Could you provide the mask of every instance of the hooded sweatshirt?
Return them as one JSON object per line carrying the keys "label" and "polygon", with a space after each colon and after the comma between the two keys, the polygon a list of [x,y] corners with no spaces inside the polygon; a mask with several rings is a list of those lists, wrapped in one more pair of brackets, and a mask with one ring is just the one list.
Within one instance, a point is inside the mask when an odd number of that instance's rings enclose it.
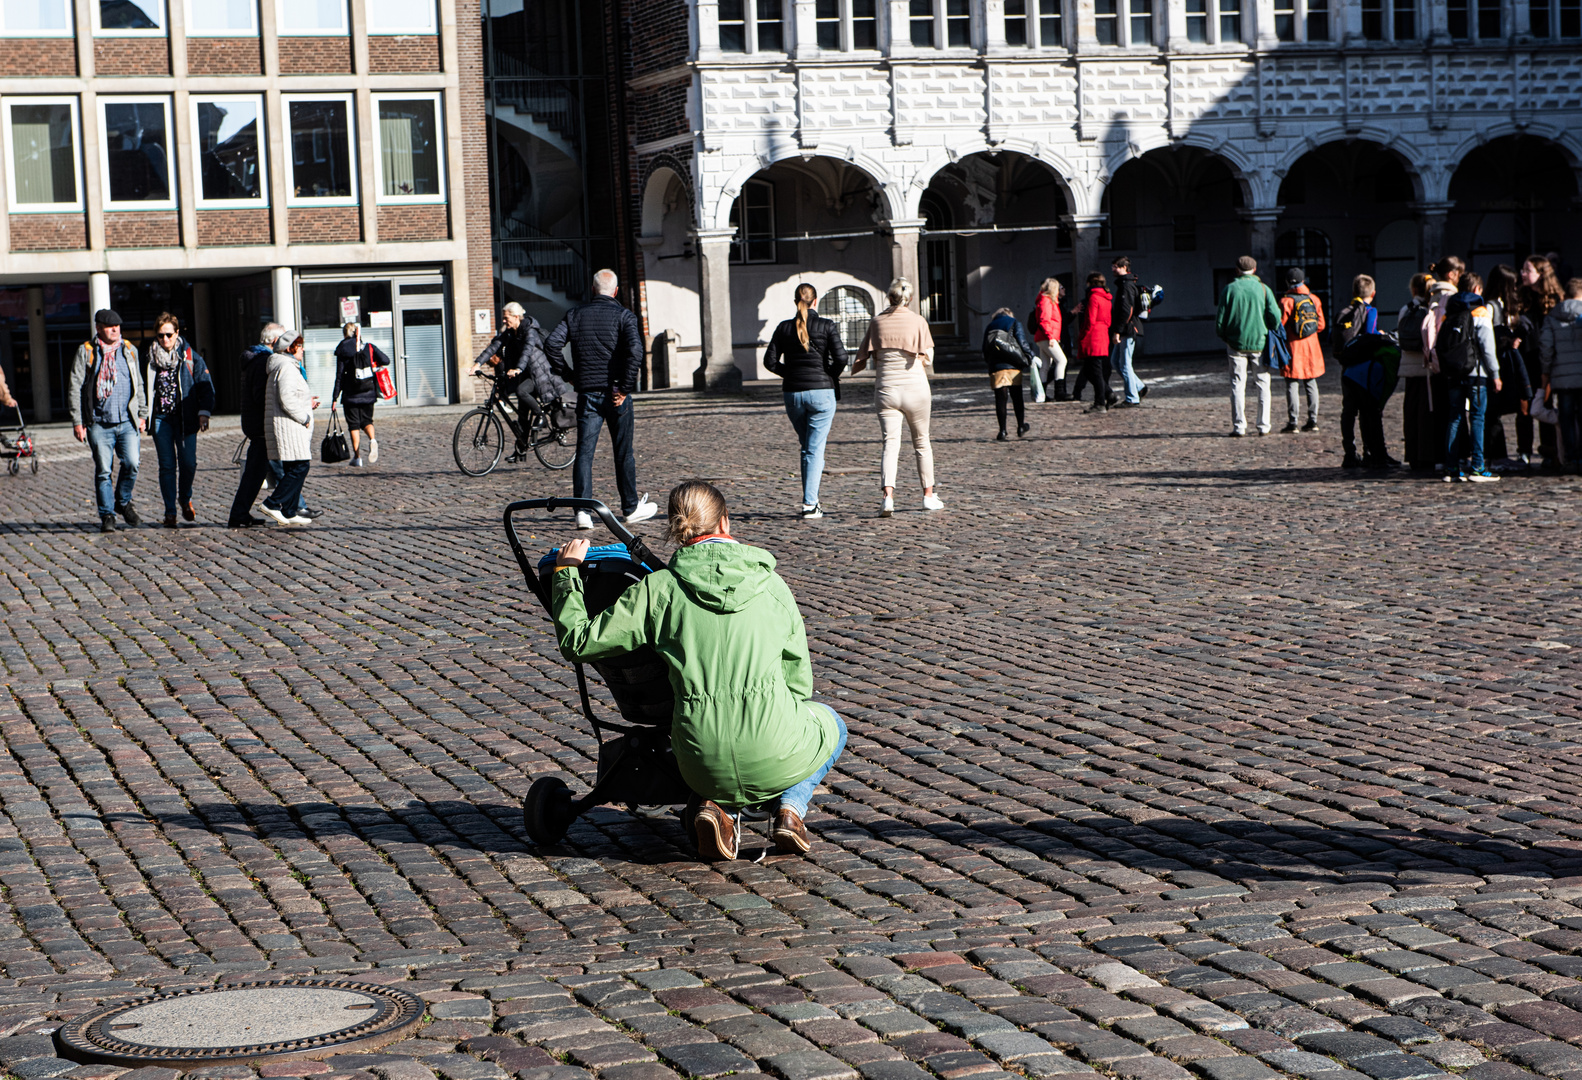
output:
{"label": "hooded sweatshirt", "polygon": [[1545,320],[1540,331],[1540,354],[1543,374],[1553,389],[1568,390],[1582,389],[1582,300],[1568,299],[1556,307]]}
{"label": "hooded sweatshirt", "polygon": [[589,620],[580,574],[562,569],[554,574],[552,604],[561,651],[572,662],[598,660],[650,645],[666,663],[674,698],[671,744],[682,776],[696,793],[732,809],[769,801],[811,775],[835,750],[839,733],[830,711],[811,702],[812,676],[803,618],[787,585],[774,571],[775,558],[763,549],[732,543],[704,543],[678,549],[667,567],[630,586],[609,609]]}

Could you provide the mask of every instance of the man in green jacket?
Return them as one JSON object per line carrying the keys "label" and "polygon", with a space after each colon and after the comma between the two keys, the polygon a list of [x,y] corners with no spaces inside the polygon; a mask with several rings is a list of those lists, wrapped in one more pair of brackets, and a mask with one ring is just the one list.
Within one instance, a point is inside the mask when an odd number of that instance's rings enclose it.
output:
{"label": "man in green jacket", "polygon": [[1216,334],[1227,345],[1231,383],[1232,437],[1244,437],[1247,429],[1244,395],[1249,367],[1254,372],[1259,394],[1258,434],[1267,435],[1271,428],[1271,376],[1261,359],[1269,331],[1281,322],[1280,310],[1272,292],[1258,279],[1256,262],[1250,255],[1238,258],[1239,276],[1227,286],[1220,300],[1216,321]]}
{"label": "man in green jacket", "polygon": [[679,486],[670,496],[670,537],[679,545],[668,566],[631,585],[609,609],[589,619],[578,569],[589,548],[586,539],[567,542],[558,555],[551,599],[561,652],[571,661],[592,661],[650,645],[665,662],[674,695],[671,745],[684,780],[705,801],[694,824],[699,850],[705,858],[733,860],[737,854],[739,817],[743,810],[778,802],[772,838],[782,851],[805,853],[810,847],[803,821],[812,795],[845,746],[847,730],[840,717],[826,705],[812,700],[812,675],[803,617],[770,552],[740,544],[732,537],[723,497],[711,485],[695,480]]}

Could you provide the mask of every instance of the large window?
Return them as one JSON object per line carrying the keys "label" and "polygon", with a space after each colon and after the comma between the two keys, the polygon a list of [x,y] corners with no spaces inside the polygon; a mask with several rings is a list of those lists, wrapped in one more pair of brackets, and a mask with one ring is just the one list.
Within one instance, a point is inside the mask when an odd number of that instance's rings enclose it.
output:
{"label": "large window", "polygon": [[878,45],[877,18],[877,0],[817,0],[815,9],[817,42],[820,49],[848,51],[862,49],[876,49]]}
{"label": "large window", "polygon": [[254,207],[267,205],[263,159],[260,150],[262,141],[261,120],[262,99],[256,96],[195,97],[191,98],[193,130],[197,166],[197,204],[204,207]]}
{"label": "large window", "polygon": [[386,94],[375,96],[374,104],[377,114],[378,169],[380,176],[379,202],[386,203],[443,201],[444,195],[441,133],[440,128],[440,96],[436,94]]}
{"label": "large window", "polygon": [[774,263],[776,259],[774,189],[770,183],[762,181],[748,181],[743,187],[731,210],[730,225],[737,231],[730,246],[730,261],[738,263]]}
{"label": "large window", "polygon": [[346,0],[277,0],[279,34],[294,36],[319,35],[344,35],[347,31],[347,11]]}
{"label": "large window", "polygon": [[390,35],[429,35],[437,32],[437,14],[434,0],[365,0],[367,6],[368,30],[369,34]]}
{"label": "large window", "polygon": [[1416,39],[1416,0],[1362,0],[1361,13],[1362,34],[1366,40],[1407,42]]}
{"label": "large window", "polygon": [[1129,37],[1128,44],[1136,46],[1151,45],[1154,40],[1154,27],[1153,0],[1129,0]]}
{"label": "large window", "polygon": [[12,212],[56,212],[80,209],[82,205],[78,154],[76,144],[78,125],[76,98],[49,98],[11,99],[4,107],[4,139],[11,183],[9,205]]}
{"label": "large window", "polygon": [[171,146],[169,100],[165,98],[122,98],[100,97],[101,125],[104,148],[102,159],[103,181],[107,206],[113,209],[171,209],[175,207],[174,160]]}
{"label": "large window", "polygon": [[837,286],[823,295],[817,302],[817,313],[835,322],[844,347],[853,353],[860,348],[866,336],[874,313],[872,300],[866,290],[855,286]]}
{"label": "large window", "polygon": [[970,0],[910,0],[909,9],[910,39],[914,46],[923,48],[970,47],[972,43]]}
{"label": "large window", "polygon": [[[1099,44],[1145,46],[1154,44],[1154,0],[1095,0],[1095,28],[1096,40]],[[1188,0],[1189,34],[1195,7],[1204,21],[1203,40],[1207,40],[1208,0]]]}
{"label": "large window", "polygon": [[1531,32],[1535,37],[1543,39],[1573,39],[1582,38],[1582,0],[1530,0],[1529,12]]}
{"label": "large window", "polygon": [[1273,12],[1275,36],[1280,42],[1320,42],[1329,40],[1329,0],[1274,0]]}
{"label": "large window", "polygon": [[1120,45],[1119,22],[1119,5],[1122,0],[1095,0],[1095,33],[1097,43],[1103,45]]}
{"label": "large window", "polygon": [[1501,0],[1447,0],[1447,20],[1450,37],[1455,40],[1472,41],[1499,41],[1502,37],[1502,23]]}
{"label": "large window", "polygon": [[283,103],[287,140],[288,205],[348,205],[356,202],[356,171],[351,139],[353,107],[350,94],[330,97],[286,98]]}
{"label": "large window", "polygon": [[187,0],[186,31],[190,36],[254,36],[258,34],[257,7],[256,0]]}
{"label": "large window", "polygon": [[96,33],[115,35],[152,35],[163,34],[165,29],[165,10],[163,0],[90,0],[90,10],[94,13]]}
{"label": "large window", "polygon": [[722,51],[734,53],[785,52],[785,21],[783,0],[719,0],[718,9],[720,43]]}
{"label": "large window", "polygon": [[1030,46],[1048,48],[1058,47],[1064,44],[1062,28],[1062,0],[1005,0],[1005,34],[1007,44],[1015,46]]}
{"label": "large window", "polygon": [[0,36],[24,36],[28,37],[69,36],[72,31],[72,19],[69,0],[0,0]]}

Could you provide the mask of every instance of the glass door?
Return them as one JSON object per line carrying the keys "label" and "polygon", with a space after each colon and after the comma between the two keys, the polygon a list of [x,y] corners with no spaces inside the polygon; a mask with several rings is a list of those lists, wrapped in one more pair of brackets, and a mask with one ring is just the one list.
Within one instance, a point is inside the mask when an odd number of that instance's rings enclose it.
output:
{"label": "glass door", "polygon": [[446,332],[444,307],[438,296],[408,299],[404,297],[397,308],[397,328],[399,355],[397,361],[400,400],[403,404],[414,405],[446,404],[450,399],[447,383]]}

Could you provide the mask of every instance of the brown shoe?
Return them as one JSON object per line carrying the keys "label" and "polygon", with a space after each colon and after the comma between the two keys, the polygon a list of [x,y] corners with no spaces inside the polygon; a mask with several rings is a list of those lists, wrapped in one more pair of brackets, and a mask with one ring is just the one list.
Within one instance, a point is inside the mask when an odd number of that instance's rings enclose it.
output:
{"label": "brown shoe", "polygon": [[173,514],[165,514],[163,520],[163,525],[167,528],[177,528],[177,517]]}
{"label": "brown shoe", "polygon": [[181,511],[182,515],[186,521],[191,522],[195,521],[196,517],[196,512],[190,500],[180,504]]}
{"label": "brown shoe", "polygon": [[803,821],[793,809],[781,808],[777,812],[772,833],[773,842],[780,851],[788,853],[806,854],[810,848],[810,842]]}
{"label": "brown shoe", "polygon": [[706,860],[715,861],[720,860],[727,861],[736,859],[738,850],[738,837],[733,818],[716,803],[705,800],[695,819],[696,844],[700,855]]}

